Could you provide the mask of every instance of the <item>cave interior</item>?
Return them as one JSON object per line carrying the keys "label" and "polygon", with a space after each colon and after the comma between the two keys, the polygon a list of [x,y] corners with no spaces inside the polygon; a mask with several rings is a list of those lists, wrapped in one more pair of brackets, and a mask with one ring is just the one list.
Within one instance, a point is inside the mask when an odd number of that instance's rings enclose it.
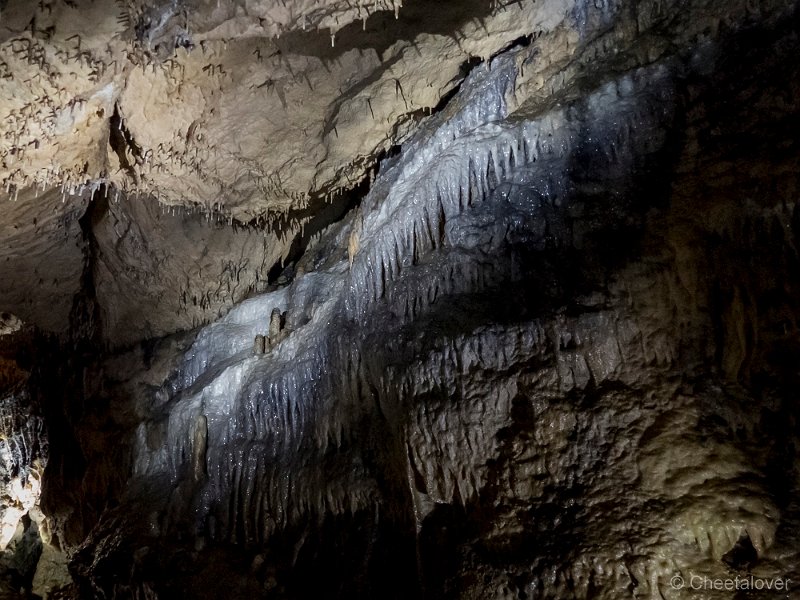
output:
{"label": "cave interior", "polygon": [[800,3],[789,0],[0,0],[0,599],[246,599],[689,600],[800,599]]}

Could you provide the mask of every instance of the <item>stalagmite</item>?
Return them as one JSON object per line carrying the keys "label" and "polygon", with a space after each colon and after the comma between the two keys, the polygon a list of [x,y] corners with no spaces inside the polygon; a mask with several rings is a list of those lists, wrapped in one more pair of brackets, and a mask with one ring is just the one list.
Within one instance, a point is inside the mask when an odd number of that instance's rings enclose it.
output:
{"label": "stalagmite", "polygon": [[259,334],[254,337],[254,344],[253,353],[256,355],[264,354],[266,350],[266,336]]}
{"label": "stalagmite", "polygon": [[200,414],[195,418],[192,445],[192,471],[195,481],[200,481],[206,477],[206,459],[208,439],[208,427],[206,415]]}
{"label": "stalagmite", "polygon": [[270,346],[275,345],[279,339],[282,326],[282,314],[280,308],[274,308],[270,315],[268,339]]}

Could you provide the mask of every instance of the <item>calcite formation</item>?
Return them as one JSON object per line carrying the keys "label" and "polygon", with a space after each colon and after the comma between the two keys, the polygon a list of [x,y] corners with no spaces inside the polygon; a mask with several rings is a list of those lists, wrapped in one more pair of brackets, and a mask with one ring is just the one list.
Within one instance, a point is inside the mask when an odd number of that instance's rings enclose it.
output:
{"label": "calcite formation", "polygon": [[773,597],[794,598],[800,580],[797,367],[800,350],[799,190],[800,10],[794,2],[649,1],[387,2],[45,2],[34,5],[10,2],[2,8],[5,128],[2,171],[9,198],[2,216],[0,380],[9,417],[0,446],[5,471],[0,573],[11,593],[78,598],[365,598],[732,599],[768,583]]}
{"label": "calcite formation", "polygon": [[449,2],[432,12],[428,2],[415,2],[403,8],[398,1],[320,2],[167,2],[155,4],[121,1],[65,2],[50,0],[37,3],[10,2],[2,12],[3,96],[3,184],[9,194],[30,187],[78,189],[104,181],[130,193],[153,194],[169,206],[189,206],[241,221],[273,221],[290,210],[305,207],[311,197],[325,197],[350,188],[366,176],[381,151],[398,142],[457,85],[469,60],[491,57],[511,41],[537,29],[556,27],[559,15],[550,6],[534,7],[518,2],[494,6],[484,2]]}

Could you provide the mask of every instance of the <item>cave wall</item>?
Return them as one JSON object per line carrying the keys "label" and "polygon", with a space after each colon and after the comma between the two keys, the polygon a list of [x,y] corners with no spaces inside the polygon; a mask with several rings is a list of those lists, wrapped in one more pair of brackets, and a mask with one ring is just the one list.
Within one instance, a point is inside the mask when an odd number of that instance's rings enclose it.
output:
{"label": "cave wall", "polygon": [[[309,148],[322,196],[288,202],[284,221],[256,216],[273,198],[225,200],[211,211],[190,179],[161,168],[153,198],[135,193],[149,167],[133,159],[129,182],[63,196],[76,217],[56,226],[60,241],[27,235],[71,265],[57,322],[67,317],[68,336],[33,335],[25,388],[47,424],[49,445],[41,501],[48,557],[66,564],[72,581],[61,592],[80,598],[356,597],[361,598],[694,598],[698,591],[674,586],[675,576],[800,578],[798,571],[798,285],[798,12],[794,3],[519,3],[491,7],[485,19],[473,4],[428,23],[425,3],[411,3],[397,26],[410,37],[408,75],[388,80],[396,111],[418,77],[443,76],[450,82],[387,154],[364,129],[373,119],[362,114],[315,143],[285,135],[284,143]],[[117,130],[143,148],[156,146],[147,136],[182,127],[170,110],[137,122],[135,111],[165,109],[135,96],[158,71],[138,68],[128,74],[133,84],[117,102]],[[197,8],[192,30],[205,17],[207,39],[230,37],[234,23],[242,39],[198,50],[241,59],[230,71],[252,69],[250,15]],[[394,14],[367,16],[365,37],[346,25],[334,44],[342,54],[325,81],[333,87],[340,73],[364,74],[347,62],[360,43],[399,43],[370,27],[394,21]],[[191,129],[204,152],[264,131],[252,120],[221,132],[235,118],[219,116],[218,131]],[[369,183],[330,203],[356,139],[363,140],[357,177]],[[10,308],[45,331],[44,310],[24,309],[39,290],[28,277]],[[443,40],[460,47],[483,47],[453,81]],[[274,110],[255,111],[233,88],[217,105],[272,119]],[[282,43],[323,53],[313,38],[283,30]],[[290,157],[283,146],[255,145],[267,162]],[[20,192],[18,221],[32,222],[34,200]],[[317,152],[342,152],[331,176]],[[334,104],[339,113],[361,96],[346,91]],[[183,45],[175,69],[200,57]],[[287,107],[309,98],[286,89]],[[61,201],[61,190],[44,195],[41,206]],[[289,159],[300,183],[309,174]],[[264,28],[284,12],[259,17]],[[311,82],[316,103],[329,98]],[[702,597],[736,598],[725,589]],[[11,256],[16,274],[30,270]],[[386,85],[383,73],[366,85]]]}

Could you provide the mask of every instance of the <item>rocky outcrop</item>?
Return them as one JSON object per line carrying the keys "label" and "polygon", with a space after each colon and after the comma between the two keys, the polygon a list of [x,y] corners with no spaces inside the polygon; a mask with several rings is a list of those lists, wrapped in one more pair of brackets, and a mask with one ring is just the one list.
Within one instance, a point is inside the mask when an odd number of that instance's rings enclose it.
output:
{"label": "rocky outcrop", "polygon": [[522,35],[557,26],[565,7],[522,3],[450,2],[431,11],[429,2],[345,1],[224,3],[198,2],[156,3],[112,1],[86,3],[49,1],[39,3],[9,2],[2,11],[3,93],[10,101],[3,108],[4,136],[2,184],[13,194],[30,186],[73,188],[101,180],[131,192],[152,194],[168,205],[185,205],[244,221],[273,221],[290,210],[305,207],[312,197],[326,197],[363,179],[379,154],[407,136],[416,121],[429,112],[464,78],[463,65],[473,58],[488,58]]}
{"label": "rocky outcrop", "polygon": [[48,441],[46,425],[40,410],[31,394],[29,383],[30,373],[8,353],[11,346],[26,347],[18,318],[15,323],[12,315],[6,315],[6,322],[15,324],[14,331],[0,335],[0,453],[0,582],[0,593],[5,597],[16,597],[17,592],[31,593],[33,580],[43,547],[43,538],[49,541],[43,516],[38,507],[41,492],[42,480],[48,457]]}
{"label": "rocky outcrop", "polygon": [[[95,190],[65,197],[65,206],[89,206],[72,231],[81,257],[64,338],[36,337],[30,389],[48,424],[50,445],[41,506],[47,534],[42,573],[68,559],[72,586],[53,568],[51,582],[76,597],[134,598],[307,597],[408,598],[735,598],[736,591],[692,588],[693,577],[799,581],[797,488],[798,278],[797,11],[792,3],[700,3],[459,5],[457,10],[427,22],[428,3],[411,3],[399,9],[399,38],[369,28],[394,22],[394,14],[364,14],[366,33],[358,33],[359,4],[306,2],[268,9],[199,6],[162,12],[115,5],[133,40],[115,37],[153,61],[125,71],[123,90],[111,110],[111,148],[121,169]],[[273,80],[248,96],[241,88],[269,59],[305,77],[314,95]],[[291,176],[253,196],[241,165]],[[329,26],[339,16],[342,29],[324,51],[302,24]],[[365,185],[327,205],[321,198],[370,174]],[[287,132],[312,113],[323,122],[299,138]],[[189,170],[162,136],[195,150]],[[180,111],[209,106],[216,102],[202,121],[181,122]],[[247,141],[266,131],[281,138],[274,148]],[[40,319],[20,301],[11,311],[26,323]],[[152,92],[171,68],[177,91]],[[274,95],[272,109],[254,109],[258,94]],[[271,131],[260,121],[297,110]],[[228,185],[238,199],[206,203]],[[385,44],[373,66],[364,42]],[[401,146],[375,162],[394,135]],[[438,90],[420,101],[421,80]],[[280,54],[260,52],[266,35]],[[195,60],[209,61],[202,84]],[[134,192],[157,192],[161,205]],[[436,104],[430,115],[403,116]],[[317,67],[331,70],[321,83]]]}
{"label": "rocky outcrop", "polygon": [[[0,92],[5,101],[0,106],[0,182],[7,198],[16,202],[14,213],[0,225],[9,228],[7,255],[21,258],[8,267],[8,289],[0,290],[6,309],[19,311],[23,319],[49,331],[62,333],[70,329],[68,314],[85,268],[91,270],[105,324],[105,343],[119,345],[155,337],[206,322],[262,286],[271,268],[290,255],[327,202],[347,202],[350,191],[368,178],[382,153],[403,140],[462,80],[472,62],[491,56],[528,31],[558,25],[557,12],[514,4],[492,8],[483,3],[449,3],[433,19],[426,3],[349,2],[231,3],[168,3],[161,6],[117,1],[82,3],[49,1],[38,3],[8,2],[0,20]],[[81,232],[77,221],[91,199],[108,207],[104,226],[96,230],[98,250]],[[238,227],[238,236],[212,232],[217,222]],[[175,255],[178,265],[153,268],[146,261],[168,261]],[[200,276],[218,281],[221,288],[196,282]],[[184,231],[164,241],[165,227]],[[53,297],[61,298],[63,306],[50,308]]]}

